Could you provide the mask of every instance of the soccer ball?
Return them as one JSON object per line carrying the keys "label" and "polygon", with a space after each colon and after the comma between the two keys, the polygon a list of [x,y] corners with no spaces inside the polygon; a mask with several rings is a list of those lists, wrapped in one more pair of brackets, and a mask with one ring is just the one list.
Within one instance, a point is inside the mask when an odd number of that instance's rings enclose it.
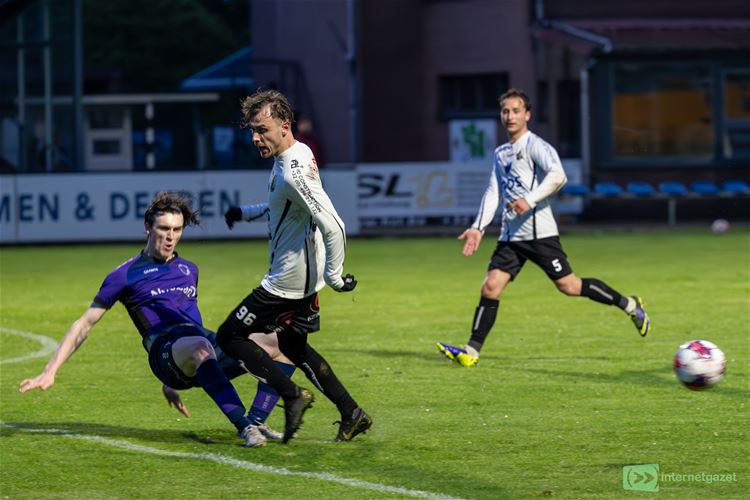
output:
{"label": "soccer ball", "polygon": [[731,227],[729,221],[720,218],[712,222],[711,228],[712,232],[716,234],[723,234],[729,231]]}
{"label": "soccer ball", "polygon": [[694,340],[680,346],[674,358],[674,369],[678,380],[691,390],[697,390],[709,388],[719,383],[724,377],[726,361],[724,353],[713,343],[705,340]]}

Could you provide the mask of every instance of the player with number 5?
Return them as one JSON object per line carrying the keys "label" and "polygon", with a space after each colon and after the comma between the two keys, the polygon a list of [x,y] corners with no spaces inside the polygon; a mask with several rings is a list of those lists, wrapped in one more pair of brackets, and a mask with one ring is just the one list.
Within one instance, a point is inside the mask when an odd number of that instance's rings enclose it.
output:
{"label": "player with number 5", "polygon": [[440,342],[436,346],[445,356],[463,366],[477,365],[480,350],[496,319],[500,297],[510,281],[514,280],[528,259],[540,266],[561,292],[569,296],[584,296],[599,303],[617,306],[629,315],[640,335],[645,337],[651,325],[640,297],[622,295],[597,278],[580,278],[574,274],[561,245],[558,230],[548,199],[563,187],[567,180],[558,154],[552,146],[528,129],[528,123],[531,117],[531,105],[528,97],[522,90],[510,89],[498,99],[502,123],[510,140],[494,150],[493,169],[474,224],[459,236],[458,240],[465,240],[463,255],[470,256],[478,249],[486,227],[491,223],[499,206],[503,209],[500,237],[490,260],[487,274],[481,288],[481,296],[472,323],[470,340],[464,348]]}

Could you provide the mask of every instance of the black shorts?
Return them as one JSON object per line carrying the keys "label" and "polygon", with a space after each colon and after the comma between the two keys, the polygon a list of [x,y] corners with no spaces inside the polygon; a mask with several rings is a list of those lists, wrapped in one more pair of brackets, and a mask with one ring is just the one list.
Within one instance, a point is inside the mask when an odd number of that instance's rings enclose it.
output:
{"label": "black shorts", "polygon": [[247,335],[257,332],[270,333],[276,333],[280,336],[287,333],[306,334],[318,331],[320,327],[320,321],[318,297],[317,293],[301,299],[286,299],[272,294],[261,287],[257,287],[230,313],[225,323],[229,325],[232,331]]}
{"label": "black shorts", "polygon": [[186,323],[171,326],[159,332],[154,333],[145,338],[143,342],[148,352],[149,364],[153,374],[163,383],[177,390],[192,388],[199,385],[195,376],[189,377],[182,372],[175,363],[172,352],[172,345],[178,338],[193,336],[201,336],[207,338],[215,348],[216,344],[215,335],[207,329],[195,324]]}
{"label": "black shorts", "polygon": [[567,276],[573,272],[558,236],[554,236],[535,240],[511,242],[499,241],[492,255],[488,270],[497,269],[510,273],[512,281],[517,276],[527,259],[533,262],[543,269],[550,279],[555,280]]}
{"label": "black shorts", "polygon": [[220,336],[228,332],[232,335],[246,338],[250,334],[258,332],[267,333],[277,333],[279,350],[297,366],[301,366],[307,352],[307,335],[319,330],[320,326],[319,306],[317,293],[301,299],[286,299],[272,294],[261,287],[257,287],[232,311],[219,329]]}

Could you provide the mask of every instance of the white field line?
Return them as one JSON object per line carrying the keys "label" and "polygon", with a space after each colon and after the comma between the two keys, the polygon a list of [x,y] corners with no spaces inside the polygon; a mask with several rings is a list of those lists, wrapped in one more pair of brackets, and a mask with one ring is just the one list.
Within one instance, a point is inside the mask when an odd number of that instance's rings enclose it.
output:
{"label": "white field line", "polygon": [[96,435],[80,434],[57,429],[33,428],[26,427],[0,421],[0,426],[12,428],[25,432],[53,434],[73,439],[92,442],[133,452],[149,454],[164,457],[190,459],[216,463],[250,471],[275,475],[300,477],[335,483],[357,488],[375,491],[379,493],[389,493],[413,497],[440,500],[461,500],[457,498],[442,494],[391,486],[337,476],[333,474],[296,471],[259,464],[214,453],[195,453],[172,451],[111,439]]}
{"label": "white field line", "polygon": [[36,334],[31,332],[2,327],[0,327],[0,332],[8,334],[20,336],[29,339],[34,340],[41,344],[41,348],[35,352],[18,357],[0,360],[0,364],[7,364],[18,363],[32,359],[47,356],[56,350],[58,342],[51,338],[43,335]]}

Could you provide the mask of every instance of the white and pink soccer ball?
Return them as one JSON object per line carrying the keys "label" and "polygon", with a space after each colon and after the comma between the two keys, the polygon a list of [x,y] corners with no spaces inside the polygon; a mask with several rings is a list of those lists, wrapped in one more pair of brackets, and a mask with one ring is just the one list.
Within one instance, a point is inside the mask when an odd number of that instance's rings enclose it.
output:
{"label": "white and pink soccer ball", "polygon": [[721,218],[713,221],[711,225],[711,229],[713,233],[718,234],[722,234],[726,233],[730,230],[731,226],[728,220]]}
{"label": "white and pink soccer ball", "polygon": [[717,384],[723,379],[726,365],[725,355],[714,343],[704,340],[694,340],[680,346],[674,358],[674,369],[678,380],[691,390],[699,390],[709,388]]}

